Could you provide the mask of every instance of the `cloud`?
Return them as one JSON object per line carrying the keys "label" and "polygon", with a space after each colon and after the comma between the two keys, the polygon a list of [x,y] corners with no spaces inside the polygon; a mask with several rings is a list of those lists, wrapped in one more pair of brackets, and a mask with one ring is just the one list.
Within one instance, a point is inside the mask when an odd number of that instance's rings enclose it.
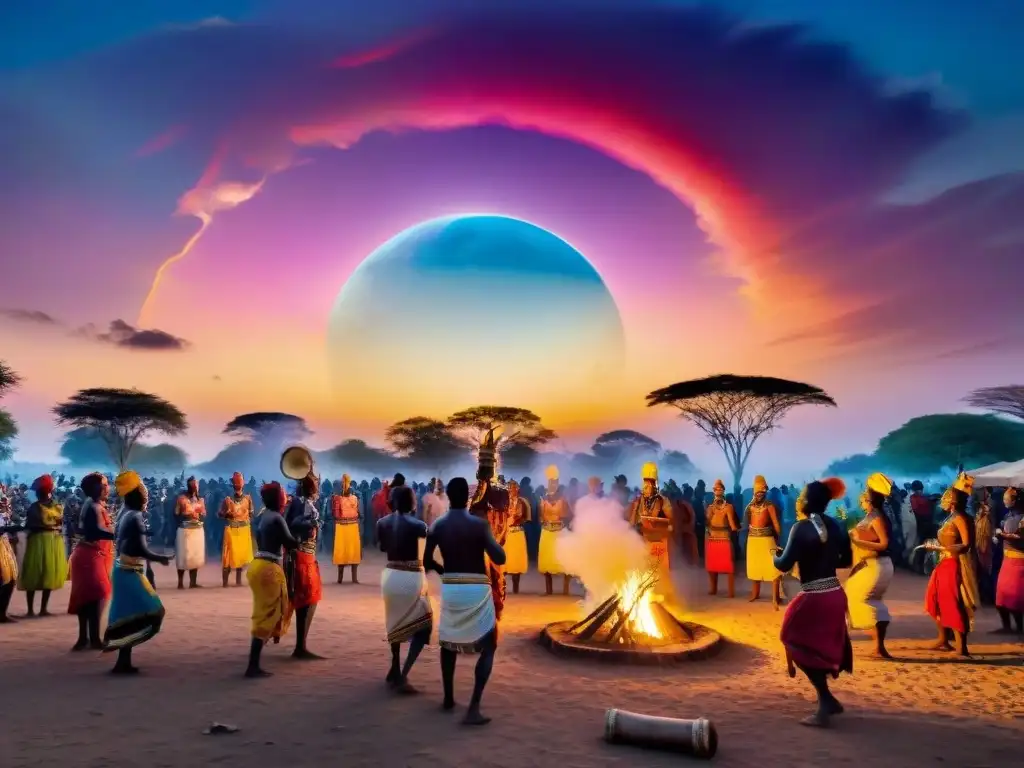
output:
{"label": "cloud", "polygon": [[[952,274],[968,267],[978,285],[1024,280],[1024,261],[1014,240],[1018,216],[1009,211],[1007,181],[989,179],[913,207],[884,202],[930,154],[968,134],[969,116],[936,100],[929,89],[879,78],[845,46],[824,42],[799,25],[751,26],[712,10],[608,2],[586,12],[554,1],[520,10],[503,1],[492,11],[463,13],[442,2],[445,14],[398,28],[364,7],[361,17],[337,15],[314,27],[239,24],[168,30],[50,71],[47,89],[94,103],[97,112],[144,131],[132,147],[143,146],[172,125],[188,125],[188,152],[206,151],[207,163],[192,188],[179,191],[177,211],[202,220],[200,238],[215,214],[247,203],[310,146],[350,147],[373,131],[439,130],[493,123],[573,139],[646,173],[694,208],[725,269],[744,280],[744,291],[782,336],[842,344],[908,339],[934,345],[926,334],[944,332],[942,348],[976,336],[993,320],[1021,322],[1024,308],[1009,302],[997,308],[945,301],[939,311],[913,310],[950,290]],[[194,238],[164,264],[157,275],[190,252]]]}
{"label": "cloud", "polygon": [[177,351],[186,349],[190,346],[189,342],[168,332],[156,329],[139,329],[120,319],[113,320],[105,332],[98,331],[92,324],[72,329],[61,321],[41,311],[20,309],[0,309],[0,319],[4,319],[17,323],[37,325],[60,330],[67,334],[80,338],[84,338],[130,350],[149,351]]}

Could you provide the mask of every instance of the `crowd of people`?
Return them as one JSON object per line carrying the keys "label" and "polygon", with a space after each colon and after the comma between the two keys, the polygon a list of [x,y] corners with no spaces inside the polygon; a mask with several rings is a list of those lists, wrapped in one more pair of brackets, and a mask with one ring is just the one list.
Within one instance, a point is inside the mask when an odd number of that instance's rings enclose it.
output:
{"label": "crowd of people", "polygon": [[[639,488],[620,475],[606,492],[602,478],[562,483],[557,466],[547,467],[543,486],[496,476],[494,448],[484,443],[474,488],[463,478],[414,484],[398,473],[391,480],[323,480],[310,473],[288,488],[235,474],[229,479],[142,478],[130,470],[113,477],[93,472],[79,481],[61,474],[41,476],[29,486],[8,478],[0,493],[0,621],[9,622],[8,608],[15,585],[26,594],[26,616],[47,615],[50,594],[71,579],[69,611],[79,618],[79,636],[73,648],[118,651],[114,673],[133,674],[131,649],[159,632],[164,616],[151,563],[176,564],[178,589],[199,588],[199,571],[209,552],[220,551],[224,588],[241,585],[244,573],[253,594],[252,643],[246,676],[264,677],[260,655],[266,642],[279,642],[294,619],[297,659],[317,659],[306,645],[323,586],[318,557],[329,553],[340,583],[357,582],[363,548],[374,544],[389,557],[381,583],[392,655],[386,682],[398,692],[414,692],[407,678],[434,625],[425,573],[431,569],[442,575],[440,630],[445,707],[455,706],[450,692],[458,653],[478,653],[476,687],[465,721],[482,725],[480,701],[494,658],[508,575],[517,594],[521,577],[535,562],[550,595],[559,576],[566,595],[573,575],[559,563],[559,539],[587,509],[584,499],[614,499],[626,520],[639,532],[655,565],[666,573],[678,559],[707,571],[709,595],[719,595],[719,577],[727,579],[727,597],[734,598],[737,563],[744,564],[753,602],[767,582],[777,609],[785,600],[785,577],[798,578],[801,591],[788,602],[781,633],[791,676],[801,669],[818,693],[818,707],[806,724],[823,726],[843,709],[828,688],[828,678],[853,669],[849,630],[869,631],[877,658],[890,659],[884,640],[891,618],[884,597],[896,567],[930,572],[923,606],[937,626],[936,650],[969,655],[968,640],[979,605],[995,603],[1004,633],[1024,633],[1024,545],[1020,536],[1024,499],[1016,490],[975,488],[972,476],[963,473],[946,488],[927,488],[918,480],[901,487],[883,473],[868,477],[855,505],[839,479],[772,487],[759,475],[749,489],[727,494],[725,484],[659,482],[657,465],[644,464]],[[110,601],[107,628],[100,634],[103,606]],[[671,599],[670,578],[662,578],[662,598]],[[850,575],[841,585],[836,570],[848,568]],[[399,651],[403,643],[411,645],[403,665]]]}

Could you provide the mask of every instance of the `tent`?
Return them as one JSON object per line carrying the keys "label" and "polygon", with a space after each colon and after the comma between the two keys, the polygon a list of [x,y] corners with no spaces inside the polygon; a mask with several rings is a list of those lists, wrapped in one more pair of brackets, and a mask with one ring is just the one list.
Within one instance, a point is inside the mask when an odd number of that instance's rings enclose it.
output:
{"label": "tent", "polygon": [[974,476],[987,473],[995,470],[999,470],[1008,466],[1013,462],[1002,461],[978,468],[965,470],[967,474]]}
{"label": "tent", "polygon": [[992,465],[973,473],[976,486],[994,487],[1024,486],[1024,459],[1016,462]]}

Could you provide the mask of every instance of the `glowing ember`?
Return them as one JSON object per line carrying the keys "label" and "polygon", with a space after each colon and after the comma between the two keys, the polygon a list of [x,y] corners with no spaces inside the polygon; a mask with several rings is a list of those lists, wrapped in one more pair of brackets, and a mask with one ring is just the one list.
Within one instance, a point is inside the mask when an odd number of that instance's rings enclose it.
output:
{"label": "glowing ember", "polygon": [[662,634],[652,608],[654,599],[649,583],[645,583],[644,575],[634,571],[628,575],[626,580],[617,590],[620,605],[628,612],[629,629],[634,633],[657,639],[662,638]]}

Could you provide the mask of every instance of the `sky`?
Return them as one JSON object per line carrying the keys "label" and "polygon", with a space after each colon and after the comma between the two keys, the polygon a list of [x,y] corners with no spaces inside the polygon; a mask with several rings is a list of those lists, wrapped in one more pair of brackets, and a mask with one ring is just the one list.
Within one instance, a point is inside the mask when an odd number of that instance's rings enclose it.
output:
{"label": "sky", "polygon": [[[621,385],[587,408],[571,407],[533,387],[523,396],[560,435],[559,447],[581,450],[605,429],[636,428],[690,455],[710,473],[724,469],[717,451],[669,413],[644,408],[644,393],[672,382],[722,372],[779,376],[821,385],[841,407],[792,413],[755,453],[753,472],[808,476],[833,457],[871,450],[879,437],[915,415],[959,409],[972,388],[1019,382],[1024,374],[1024,257],[1024,46],[1024,4],[1009,0],[972,4],[951,0],[723,0],[698,5],[677,0],[286,0],[9,0],[0,7],[0,355],[25,381],[3,404],[20,423],[17,459],[55,459],[61,435],[48,413],[54,403],[87,386],[135,386],[164,396],[187,412],[192,427],[180,444],[199,462],[222,446],[221,426],[240,411],[283,410],[307,417],[322,448],[353,436],[380,445],[386,424],[418,414],[443,418],[447,403],[429,397],[383,396],[395,376],[414,377],[421,392],[447,391],[481,355],[453,330],[422,349],[415,331],[437,298],[430,286],[364,297],[368,318],[388,317],[396,366],[363,358],[361,391],[338,389],[329,343],[332,309],[361,263],[395,235],[437,217],[485,213],[529,222],[570,244],[599,274],[618,311],[625,343]],[[530,327],[520,282],[504,279],[486,255],[458,279],[488,278],[502,322],[536,336],[534,354],[487,349],[495,378],[560,382],[600,345]],[[481,380],[478,404],[506,392]],[[564,301],[560,323],[573,328],[573,303]]]}

